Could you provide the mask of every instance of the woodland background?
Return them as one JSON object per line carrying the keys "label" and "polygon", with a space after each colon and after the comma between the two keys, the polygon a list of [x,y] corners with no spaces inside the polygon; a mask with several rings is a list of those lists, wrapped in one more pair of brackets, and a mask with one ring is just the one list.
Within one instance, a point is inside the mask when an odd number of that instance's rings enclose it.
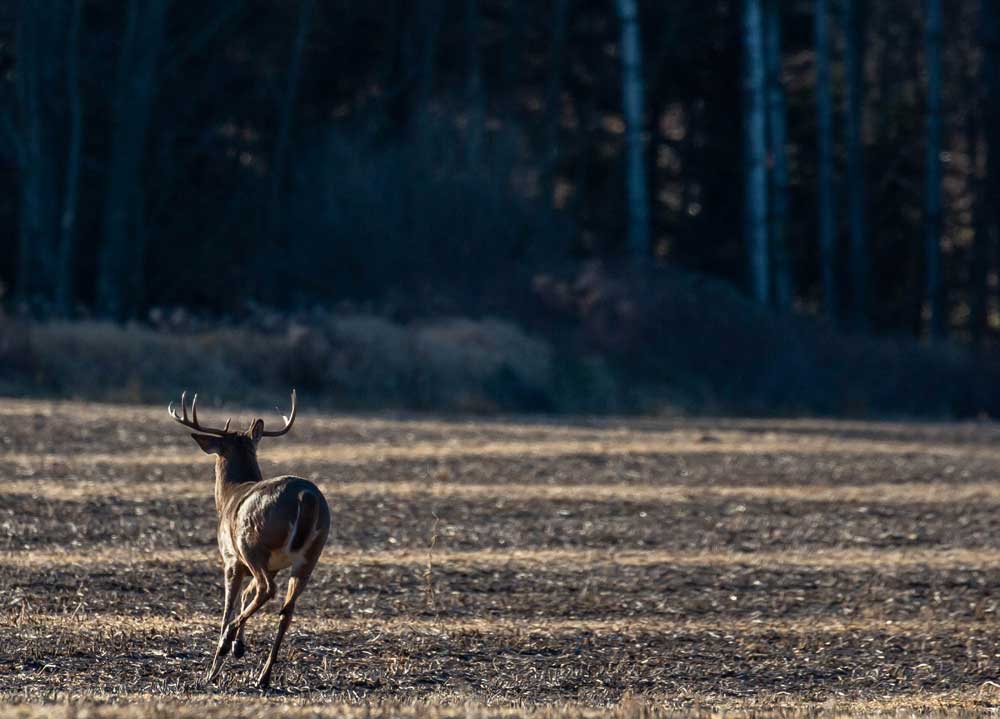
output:
{"label": "woodland background", "polygon": [[714,0],[661,2],[626,0],[300,0],[294,3],[254,0],[10,0],[0,3],[0,281],[0,392],[160,402],[184,383],[220,397],[251,399],[295,386],[334,406],[479,411],[650,412],[676,411],[872,415],[982,416],[1000,414],[1000,279],[1000,9],[998,0]]}

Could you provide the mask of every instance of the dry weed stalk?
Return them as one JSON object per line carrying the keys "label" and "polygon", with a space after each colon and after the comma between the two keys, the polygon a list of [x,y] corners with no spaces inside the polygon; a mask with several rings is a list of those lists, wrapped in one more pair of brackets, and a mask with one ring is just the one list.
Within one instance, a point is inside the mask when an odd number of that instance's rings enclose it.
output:
{"label": "dry weed stalk", "polygon": [[438,613],[437,608],[436,593],[433,573],[434,569],[433,558],[434,560],[434,553],[438,538],[438,528],[440,523],[440,519],[435,512],[431,512],[434,520],[431,530],[428,547],[427,559],[424,573],[425,587],[425,597],[428,610],[436,616]]}

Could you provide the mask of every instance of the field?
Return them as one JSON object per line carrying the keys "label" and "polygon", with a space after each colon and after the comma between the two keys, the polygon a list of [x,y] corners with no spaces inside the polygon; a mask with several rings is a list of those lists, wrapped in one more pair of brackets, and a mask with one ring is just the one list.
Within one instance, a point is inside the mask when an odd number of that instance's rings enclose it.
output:
{"label": "field", "polygon": [[329,549],[302,599],[268,695],[249,688],[276,628],[276,602],[249,624],[247,657],[230,661],[216,687],[200,683],[216,638],[223,589],[214,540],[212,464],[164,409],[5,400],[0,411],[0,716],[316,716],[642,716],[723,712],[803,714],[983,712],[1000,705],[1000,426],[731,420],[471,421],[301,415],[290,436],[261,443],[264,474],[293,473],[317,480],[335,511]]}

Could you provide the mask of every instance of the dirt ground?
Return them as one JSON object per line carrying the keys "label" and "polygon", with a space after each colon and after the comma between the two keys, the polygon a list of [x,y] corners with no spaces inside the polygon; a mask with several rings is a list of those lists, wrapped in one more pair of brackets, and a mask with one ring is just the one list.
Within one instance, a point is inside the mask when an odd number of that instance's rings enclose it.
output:
{"label": "dirt ground", "polygon": [[713,712],[831,714],[987,712],[1000,704],[1000,425],[708,420],[476,421],[301,415],[289,436],[261,443],[264,474],[295,473],[318,482],[334,510],[334,525],[327,551],[299,608],[267,696],[250,688],[276,627],[276,602],[249,624],[247,657],[229,662],[217,686],[200,683],[216,638],[222,602],[221,571],[215,548],[212,460],[159,408],[0,401],[0,716],[522,716],[711,716]]}

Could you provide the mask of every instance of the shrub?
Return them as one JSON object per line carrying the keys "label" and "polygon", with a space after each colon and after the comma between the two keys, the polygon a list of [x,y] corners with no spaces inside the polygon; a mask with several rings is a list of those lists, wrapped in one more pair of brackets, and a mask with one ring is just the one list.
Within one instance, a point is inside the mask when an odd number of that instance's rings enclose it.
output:
{"label": "shrub", "polygon": [[921,415],[942,417],[1000,415],[1000,368],[954,345],[927,346],[910,339],[891,339],[839,334],[823,324],[803,318],[779,315],[754,304],[725,282],[666,268],[648,273],[590,264],[574,276],[535,278],[535,293],[550,315],[543,322],[562,317],[581,349],[605,356],[615,374],[628,379],[632,391],[622,393],[623,402],[633,411],[657,411],[658,398],[668,396],[695,412],[715,411],[853,416]]}
{"label": "shrub", "polygon": [[0,390],[9,394],[37,393],[90,399],[163,402],[185,387],[231,401],[271,401],[294,386],[310,394],[310,403],[367,409],[401,408],[469,412],[661,412],[958,417],[1000,414],[1000,367],[954,346],[838,334],[820,323],[763,310],[722,282],[672,270],[641,273],[592,265],[566,277],[540,276],[534,281],[535,312],[523,316],[529,333],[507,320],[448,317],[400,322],[368,312],[313,310],[286,317],[257,307],[239,322],[212,323],[177,312],[156,312],[158,327],[93,322],[28,324],[0,315]]}
{"label": "shrub", "polygon": [[174,332],[96,322],[24,324],[3,319],[0,354],[5,372],[0,381],[9,393],[33,392],[78,398],[160,403],[184,388],[198,389],[204,396],[249,401],[272,399],[292,386],[313,392],[313,401],[358,408],[419,408],[472,411],[522,411],[547,409],[551,352],[546,344],[501,321],[444,320],[403,326],[372,315],[317,315],[292,319],[268,332],[253,327],[227,326]]}

